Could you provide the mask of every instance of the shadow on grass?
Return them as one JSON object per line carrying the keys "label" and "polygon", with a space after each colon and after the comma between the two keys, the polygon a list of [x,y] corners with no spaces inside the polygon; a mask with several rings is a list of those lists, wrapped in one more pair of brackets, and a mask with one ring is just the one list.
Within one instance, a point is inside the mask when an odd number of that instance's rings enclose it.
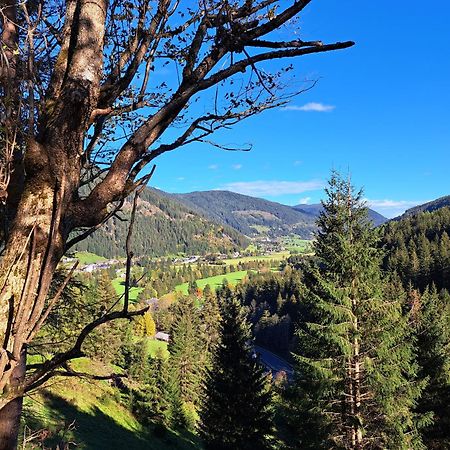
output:
{"label": "shadow on grass", "polygon": [[[28,410],[24,410],[24,421],[31,430],[38,430],[45,429],[51,431],[47,438],[44,432],[37,441],[33,441],[34,446],[40,444],[37,448],[53,449],[58,448],[68,448],[104,450],[136,450],[140,449],[151,450],[164,450],[169,449],[192,450],[201,448],[196,437],[191,434],[178,435],[168,429],[163,437],[156,437],[150,428],[147,432],[133,431],[123,427],[96,407],[90,413],[81,411],[65,399],[52,393],[44,392],[45,410],[40,416]],[[73,422],[74,429],[66,431]],[[75,444],[66,446],[70,441]]]}

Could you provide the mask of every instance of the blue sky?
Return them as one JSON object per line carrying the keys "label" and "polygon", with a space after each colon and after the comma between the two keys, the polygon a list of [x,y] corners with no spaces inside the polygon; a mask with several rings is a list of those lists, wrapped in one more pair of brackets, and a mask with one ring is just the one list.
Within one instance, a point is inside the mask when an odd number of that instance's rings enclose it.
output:
{"label": "blue sky", "polygon": [[239,124],[231,131],[220,133],[215,140],[223,143],[254,144],[251,152],[228,152],[203,144],[191,145],[159,158],[152,185],[170,192],[187,192],[196,190],[227,189],[287,204],[318,202],[323,196],[323,186],[332,168],[351,173],[355,185],[364,187],[365,195],[374,209],[389,217],[395,216],[409,207],[450,193],[449,177],[450,161],[450,123],[448,111],[450,107],[450,29],[448,24],[450,2],[439,0],[431,2],[407,1],[313,0],[301,16],[302,39],[320,39],[325,42],[354,40],[357,44],[349,49],[332,53],[306,56],[294,61],[296,79],[320,79],[316,87],[292,100],[289,108],[272,110]]}

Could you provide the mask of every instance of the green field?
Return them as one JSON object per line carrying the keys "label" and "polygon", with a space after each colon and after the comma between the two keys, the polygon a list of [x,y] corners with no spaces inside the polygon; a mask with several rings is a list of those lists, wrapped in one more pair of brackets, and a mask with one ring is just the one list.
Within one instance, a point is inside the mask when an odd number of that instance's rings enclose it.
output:
{"label": "green field", "polygon": [[278,262],[288,258],[290,255],[290,251],[285,251],[283,252],[279,252],[267,255],[259,256],[249,256],[238,258],[230,259],[226,259],[222,260],[225,264],[230,265],[235,265],[240,262],[261,261],[268,261],[273,260]]}
{"label": "green field", "polygon": [[148,355],[154,358],[156,354],[159,349],[163,351],[162,352],[165,358],[168,358],[169,354],[168,349],[167,351],[168,344],[167,342],[161,341],[154,339],[147,338],[145,341],[146,350]]}
{"label": "green field", "polygon": [[313,241],[307,240],[302,239],[297,236],[291,236],[283,238],[283,244],[289,252],[304,253],[312,253],[313,251],[312,245]]}
{"label": "green field", "polygon": [[261,225],[251,225],[250,228],[252,228],[257,231],[257,232],[261,234],[266,233],[268,233],[270,231],[270,227]]}
{"label": "green field", "polygon": [[74,256],[78,259],[81,265],[85,265],[92,264],[106,260],[106,258],[87,251],[83,251],[79,252],[76,252]]}
{"label": "green field", "polygon": [[[125,290],[124,282],[124,278],[118,278],[112,279],[112,284],[116,292],[119,296],[124,294]],[[129,297],[130,301],[136,301],[139,294],[143,289],[144,288],[138,287],[132,287],[130,288]]]}
{"label": "green field", "polygon": [[[211,289],[215,290],[217,288],[222,285],[224,279],[226,279],[231,285],[235,285],[241,281],[247,274],[248,271],[238,271],[230,273],[211,277],[202,279],[196,280],[197,286],[202,289],[209,284]],[[175,287],[176,292],[181,292],[186,295],[188,294],[189,283],[186,282]]]}
{"label": "green field", "polygon": [[250,243],[252,244],[249,244],[247,248],[243,251],[246,252],[255,252],[257,251],[257,247],[254,243]]}

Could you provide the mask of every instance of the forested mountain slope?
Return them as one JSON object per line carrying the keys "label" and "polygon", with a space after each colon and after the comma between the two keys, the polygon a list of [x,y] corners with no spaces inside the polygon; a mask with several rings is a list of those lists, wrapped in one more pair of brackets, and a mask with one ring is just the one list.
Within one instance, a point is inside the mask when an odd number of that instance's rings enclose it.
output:
{"label": "forested mountain slope", "polygon": [[187,206],[193,208],[215,221],[232,227],[248,236],[266,236],[275,237],[296,234],[303,238],[307,239],[311,237],[316,228],[315,223],[315,217],[282,204],[227,191],[203,191],[183,194],[175,194],[173,195]]}
{"label": "forested mountain slope", "polygon": [[434,200],[421,205],[416,206],[409,209],[399,218],[401,218],[414,215],[420,212],[428,211],[429,212],[435,211],[441,208],[448,207],[450,206],[450,195],[444,196]]}
{"label": "forested mountain slope", "polygon": [[[248,245],[248,237],[266,237],[275,238],[294,234],[304,239],[311,239],[316,229],[315,221],[321,209],[321,204],[289,206],[266,200],[227,191],[200,191],[182,194],[172,194],[152,188],[147,188],[141,195],[138,207],[134,232],[133,245],[136,255],[158,256],[177,253],[202,254],[213,252],[227,252],[240,249]],[[101,229],[77,246],[77,250],[86,250],[110,258],[124,255],[124,246],[129,222],[113,218]],[[369,216],[376,226],[385,222],[386,218],[369,208]],[[127,201],[120,216],[128,219],[131,209],[131,202]]]}
{"label": "forested mountain slope", "polygon": [[422,289],[433,283],[439,288],[450,289],[450,207],[445,207],[432,211],[420,211],[414,215],[409,215],[387,223],[383,230],[383,244],[388,252],[384,262],[386,271],[398,273],[405,284],[410,282],[415,286]]}
{"label": "forested mountain slope", "polygon": [[[229,227],[214,223],[181,203],[177,200],[155,189],[147,188],[142,192],[139,200],[133,232],[133,249],[136,256],[159,256],[178,253],[197,254],[205,254],[211,252],[227,252],[240,249],[248,245],[248,240],[240,233]],[[114,217],[86,240],[77,245],[77,250],[86,250],[108,258],[124,256],[125,241],[129,224],[128,220],[124,221]],[[131,201],[127,201],[119,214],[120,218],[129,219],[131,211]]]}

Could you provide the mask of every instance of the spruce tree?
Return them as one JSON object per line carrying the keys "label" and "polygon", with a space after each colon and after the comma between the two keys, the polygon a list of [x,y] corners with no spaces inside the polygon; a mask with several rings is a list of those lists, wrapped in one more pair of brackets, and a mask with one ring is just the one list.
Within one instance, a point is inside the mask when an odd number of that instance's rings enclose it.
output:
{"label": "spruce tree", "polygon": [[417,410],[421,413],[427,413],[432,415],[432,422],[422,430],[423,439],[428,449],[441,449],[450,448],[450,298],[446,292],[439,294],[434,286],[430,289],[426,289],[420,300],[415,322],[417,327],[418,360],[420,368],[420,378],[428,381],[420,399]]}
{"label": "spruce tree", "polygon": [[[126,327],[123,320],[111,321],[98,327],[87,339],[84,345],[84,349],[87,350],[87,354],[108,363],[114,361],[118,354],[119,349],[123,343]],[[97,310],[97,316],[101,317],[114,308],[119,309],[120,305],[118,301],[119,297],[116,292],[108,275],[107,271],[101,271],[98,276],[95,288],[95,299]]]}
{"label": "spruce tree", "polygon": [[202,392],[202,388],[201,384],[204,376],[204,365],[202,361],[202,355],[203,345],[199,329],[200,325],[199,320],[199,310],[192,298],[182,296],[175,305],[174,321],[170,330],[170,340],[168,348],[170,355],[169,365],[170,365],[171,390],[174,401],[173,408],[173,416],[177,425],[187,425],[192,424],[192,417],[187,417],[193,410],[199,406]]}
{"label": "spruce tree", "polygon": [[144,302],[153,298],[157,297],[158,293],[157,292],[153,287],[151,282],[150,282],[145,285],[143,290],[139,293],[138,297],[137,297],[139,302]]}
{"label": "spruce tree", "polygon": [[203,342],[203,359],[206,366],[209,368],[213,352],[217,344],[219,339],[220,313],[219,303],[217,297],[214,292],[213,293],[207,284],[203,292],[203,301],[201,306],[200,315],[201,322],[200,324],[201,338]]}
{"label": "spruce tree", "polygon": [[235,298],[230,297],[221,303],[222,317],[220,328],[220,342],[215,351],[211,368],[208,372],[206,380],[206,400],[201,413],[201,426],[200,433],[206,449],[217,450],[253,449],[255,450],[271,448],[270,444],[272,428],[271,394],[263,370],[253,356],[251,347],[250,326],[239,303]]}
{"label": "spruce tree", "polygon": [[303,304],[306,309],[303,320],[299,325],[294,410],[294,421],[298,434],[297,447],[303,449],[340,448],[351,449],[374,448],[405,449],[422,448],[411,411],[420,392],[420,385],[412,383],[417,368],[414,361],[413,342],[408,321],[402,314],[400,292],[391,294],[380,273],[381,254],[377,247],[376,235],[368,219],[361,192],[356,192],[349,181],[343,179],[333,171],[327,190],[327,198],[323,203],[323,211],[318,220],[319,230],[315,247],[317,260],[305,268],[305,281],[309,289]]}
{"label": "spruce tree", "polygon": [[146,386],[148,406],[151,411],[151,421],[156,424],[167,426],[170,422],[170,404],[169,371],[167,361],[161,349],[158,349],[154,358],[151,359],[149,367],[149,372]]}
{"label": "spruce tree", "polygon": [[101,307],[102,311],[110,307],[114,304],[118,297],[109,277],[107,271],[101,271],[98,276],[96,290],[96,297],[98,305]]}

